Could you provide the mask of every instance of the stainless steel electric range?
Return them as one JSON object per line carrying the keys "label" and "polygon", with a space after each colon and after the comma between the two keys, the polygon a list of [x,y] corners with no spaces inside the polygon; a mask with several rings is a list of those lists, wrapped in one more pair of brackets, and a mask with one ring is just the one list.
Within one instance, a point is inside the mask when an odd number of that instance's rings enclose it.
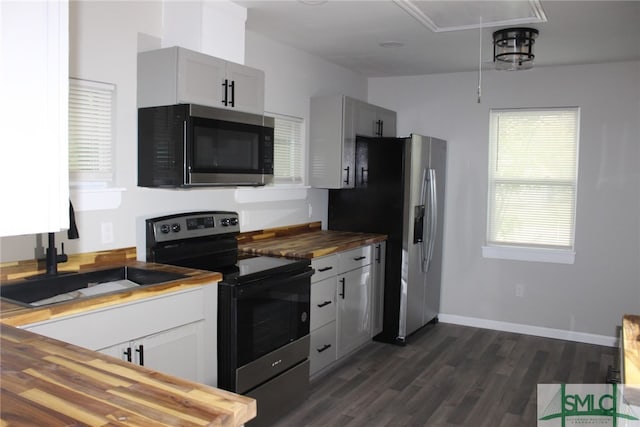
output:
{"label": "stainless steel electric range", "polygon": [[247,424],[252,427],[269,425],[307,398],[309,385],[309,334],[310,278],[313,273],[309,260],[297,260],[274,257],[239,257],[236,237],[240,231],[238,214],[234,212],[208,211],[176,214],[146,220],[146,261],[220,272],[224,278],[218,285],[218,387],[257,398],[258,416]]}

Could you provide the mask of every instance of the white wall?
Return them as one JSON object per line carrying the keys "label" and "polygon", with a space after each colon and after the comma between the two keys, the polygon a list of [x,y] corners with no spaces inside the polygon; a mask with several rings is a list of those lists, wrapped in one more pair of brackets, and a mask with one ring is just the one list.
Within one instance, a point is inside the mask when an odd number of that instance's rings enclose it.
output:
{"label": "white wall", "polygon": [[[137,121],[136,98],[136,57],[138,49],[152,46],[164,35],[162,3],[158,1],[122,2],[104,1],[70,2],[70,74],[75,77],[113,83],[117,85],[116,150],[116,185],[126,189],[122,196],[122,202],[119,209],[75,212],[81,239],[68,241],[65,233],[57,233],[57,242],[64,241],[67,253],[77,253],[136,246],[136,222],[143,218],[176,212],[206,209],[239,211],[241,215],[241,229],[245,231],[315,221],[326,221],[327,190],[310,189],[280,192],[266,189],[249,190],[219,189],[170,190],[137,188]],[[266,74],[266,110],[302,117],[308,122],[309,96],[318,93],[346,93],[366,100],[367,80],[351,72],[298,51],[247,32],[244,63],[264,70]],[[34,249],[47,240],[40,235],[6,237],[0,240],[0,258],[2,262],[34,258]],[[101,243],[101,228],[104,223],[112,223],[114,241],[106,244]],[[298,197],[292,200],[264,202],[284,195]],[[203,31],[209,38],[203,44],[213,44],[211,32]],[[227,42],[226,38],[219,37],[219,43]],[[212,16],[210,7],[204,15]]]}
{"label": "white wall", "polygon": [[[448,161],[446,201],[444,256],[441,311],[446,316],[485,320],[613,337],[624,313],[638,312],[640,308],[640,62],[621,63],[533,69],[525,72],[505,72],[489,71],[484,73],[482,104],[476,104],[477,73],[464,73],[394,78],[374,78],[369,80],[369,101],[398,111],[398,134],[421,133],[448,139]],[[575,249],[576,262],[570,265],[488,259],[482,257],[481,248],[485,241],[489,108],[577,106],[581,108],[581,120]],[[515,284],[524,284],[524,297],[515,296]]]}

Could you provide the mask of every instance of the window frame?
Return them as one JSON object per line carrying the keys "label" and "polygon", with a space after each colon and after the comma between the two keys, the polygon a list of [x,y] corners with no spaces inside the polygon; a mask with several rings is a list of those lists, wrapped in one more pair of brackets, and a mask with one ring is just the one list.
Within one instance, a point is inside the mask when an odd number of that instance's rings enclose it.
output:
{"label": "window frame", "polygon": [[[571,106],[569,107],[506,108],[496,109],[491,109],[489,113],[489,132],[487,180],[487,214],[485,228],[485,244],[482,248],[483,257],[513,260],[570,264],[575,263],[575,239],[577,206],[579,162],[580,128],[581,111],[579,107]],[[511,243],[492,241],[490,236],[492,215],[495,180],[492,173],[491,168],[494,163],[492,157],[499,141],[494,142],[493,131],[494,116],[502,112],[510,113],[520,111],[540,112],[540,115],[553,111],[575,111],[575,173],[572,181],[572,185],[574,190],[571,225],[571,245],[566,247],[529,244],[524,242],[518,243]],[[520,181],[535,183],[534,179]]]}
{"label": "window frame", "polygon": [[[73,129],[71,117],[69,117],[69,184],[72,188],[85,189],[92,189],[111,188],[115,183],[116,164],[115,160],[116,142],[116,116],[117,88],[115,84],[111,83],[101,82],[78,78],[69,77],[69,97],[71,97],[72,88],[75,87],[102,91],[110,96],[110,100],[109,123],[110,131],[107,156],[109,159],[109,168],[108,172],[93,171],[76,171],[72,170],[72,157],[71,152],[74,146],[73,140],[71,136]],[[72,108],[72,103],[70,98],[69,103],[69,116],[73,115]]]}
{"label": "window frame", "polygon": [[[272,112],[265,112],[265,115],[275,118],[276,123],[280,120],[294,122],[299,126],[300,138],[296,144],[300,150],[298,162],[299,172],[299,177],[290,176],[286,177],[276,177],[276,158],[275,151],[278,145],[277,131],[274,131],[274,173],[273,186],[293,186],[297,187],[305,185],[306,163],[305,165],[306,145],[306,124],[304,118],[295,116]],[[290,155],[290,161],[292,160]]]}

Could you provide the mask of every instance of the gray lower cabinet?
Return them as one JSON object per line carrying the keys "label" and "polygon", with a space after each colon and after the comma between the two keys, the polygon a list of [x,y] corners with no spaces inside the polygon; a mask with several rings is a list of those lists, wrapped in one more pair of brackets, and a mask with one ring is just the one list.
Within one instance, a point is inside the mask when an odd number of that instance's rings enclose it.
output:
{"label": "gray lower cabinet", "polygon": [[175,376],[213,386],[217,386],[217,331],[216,327],[217,305],[217,285],[205,285],[198,287],[79,313],[23,326],[27,330],[105,354]]}
{"label": "gray lower cabinet", "polygon": [[316,272],[312,278],[311,290],[310,351],[310,374],[313,376],[328,368],[335,362],[347,356],[371,340],[371,321],[373,312],[372,297],[372,260],[375,253],[375,245],[366,245],[361,247],[312,260],[312,266]]}

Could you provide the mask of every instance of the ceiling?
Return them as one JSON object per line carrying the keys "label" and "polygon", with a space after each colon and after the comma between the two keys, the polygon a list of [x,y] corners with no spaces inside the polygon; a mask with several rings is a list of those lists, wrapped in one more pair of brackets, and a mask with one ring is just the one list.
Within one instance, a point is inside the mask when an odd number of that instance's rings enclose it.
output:
{"label": "ceiling", "polygon": [[[470,71],[477,70],[480,62],[484,68],[492,68],[492,33],[498,29],[516,26],[525,26],[538,29],[540,33],[535,45],[535,67],[616,61],[640,60],[640,1],[566,1],[544,0],[503,0],[499,1],[345,0],[234,0],[248,10],[246,29],[335,63],[368,77],[398,76]],[[380,46],[387,42],[391,47]]]}

